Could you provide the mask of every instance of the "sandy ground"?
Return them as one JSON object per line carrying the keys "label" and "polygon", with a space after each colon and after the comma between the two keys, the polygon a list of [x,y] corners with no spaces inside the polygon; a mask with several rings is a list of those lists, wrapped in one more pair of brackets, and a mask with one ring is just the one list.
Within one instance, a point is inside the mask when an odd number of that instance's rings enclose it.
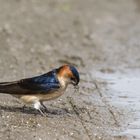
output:
{"label": "sandy ground", "polygon": [[43,117],[39,114],[31,107],[27,106],[23,111],[23,103],[14,98],[9,95],[0,94],[0,139],[3,140],[57,140],[126,140],[134,138],[118,134],[126,128],[128,123],[131,119],[131,113],[129,108],[115,106],[108,102],[107,85],[106,81],[96,75],[96,73],[114,73],[118,71],[122,73],[127,69],[140,69],[140,27],[140,4],[139,0],[39,0],[0,0],[0,81],[9,81],[32,76],[44,73],[54,68],[66,63],[74,64],[80,72],[81,77],[80,88],[76,93],[72,87],[68,87],[66,94],[56,100],[47,102],[45,104],[48,108],[47,117]]}

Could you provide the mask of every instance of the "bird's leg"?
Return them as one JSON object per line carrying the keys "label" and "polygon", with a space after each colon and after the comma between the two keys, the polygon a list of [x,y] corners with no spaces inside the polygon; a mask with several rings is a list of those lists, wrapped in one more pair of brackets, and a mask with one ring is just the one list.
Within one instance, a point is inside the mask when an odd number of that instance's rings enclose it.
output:
{"label": "bird's leg", "polygon": [[47,107],[42,103],[44,102],[40,102],[42,107],[46,110],[47,110]]}
{"label": "bird's leg", "polygon": [[22,108],[24,112],[25,109],[26,107],[24,104]]}
{"label": "bird's leg", "polygon": [[23,105],[22,110],[24,112],[26,107],[27,106]]}
{"label": "bird's leg", "polygon": [[45,112],[41,109],[38,109],[38,111],[42,114],[40,115],[45,116]]}
{"label": "bird's leg", "polygon": [[34,104],[34,108],[38,110],[40,112],[42,116],[45,116],[45,113],[40,102],[38,101],[37,100]]}

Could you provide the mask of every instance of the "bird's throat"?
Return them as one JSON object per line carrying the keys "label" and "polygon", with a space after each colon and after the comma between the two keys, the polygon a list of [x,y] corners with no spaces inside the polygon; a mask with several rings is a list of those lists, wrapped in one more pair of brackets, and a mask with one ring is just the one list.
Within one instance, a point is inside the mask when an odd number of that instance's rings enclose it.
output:
{"label": "bird's throat", "polygon": [[66,78],[60,77],[58,75],[58,79],[60,83],[61,88],[65,90],[67,88],[68,84],[68,82]]}

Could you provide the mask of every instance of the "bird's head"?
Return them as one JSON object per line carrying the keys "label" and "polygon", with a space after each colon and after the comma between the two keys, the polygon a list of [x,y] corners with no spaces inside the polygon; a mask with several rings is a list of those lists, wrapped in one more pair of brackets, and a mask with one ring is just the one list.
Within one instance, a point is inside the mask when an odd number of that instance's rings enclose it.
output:
{"label": "bird's head", "polygon": [[58,76],[62,78],[64,81],[65,82],[67,83],[65,84],[71,84],[75,86],[77,86],[80,80],[79,74],[77,70],[74,66],[70,65],[64,65],[59,68],[58,69]]}

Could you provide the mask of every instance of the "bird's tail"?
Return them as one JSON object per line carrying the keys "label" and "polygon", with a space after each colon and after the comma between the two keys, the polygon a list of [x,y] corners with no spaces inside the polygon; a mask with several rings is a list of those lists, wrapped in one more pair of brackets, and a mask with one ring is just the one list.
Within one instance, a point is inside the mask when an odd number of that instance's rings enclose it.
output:
{"label": "bird's tail", "polygon": [[0,93],[10,94],[14,94],[16,90],[17,86],[17,82],[1,82],[0,85]]}

